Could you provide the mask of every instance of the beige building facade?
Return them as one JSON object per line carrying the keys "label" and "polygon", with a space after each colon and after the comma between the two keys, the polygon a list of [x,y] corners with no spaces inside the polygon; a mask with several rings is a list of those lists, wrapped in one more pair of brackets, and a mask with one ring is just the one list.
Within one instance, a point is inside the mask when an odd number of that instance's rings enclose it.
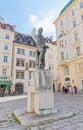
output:
{"label": "beige building facade", "polygon": [[52,71],[53,77],[53,91],[56,91],[57,89],[57,82],[58,70],[57,72],[58,67],[57,69],[58,62],[57,55],[58,57],[57,52],[57,46],[56,42],[50,41],[48,40],[46,43],[47,46],[49,46],[49,50],[48,48],[45,56],[45,69],[50,69]]}
{"label": "beige building facade", "polygon": [[12,86],[12,70],[11,72],[12,68],[12,50],[13,46],[14,34],[14,26],[13,26],[9,24],[4,23],[4,19],[0,17],[0,94],[3,90],[4,92],[6,91],[10,91],[10,90]]}
{"label": "beige building facade", "polygon": [[71,84],[72,86],[76,85],[77,86],[79,91],[82,91],[83,89],[83,48],[83,35],[82,37],[83,31],[83,0],[70,0],[67,4],[61,11],[58,18],[54,21],[54,23],[56,27],[56,35],[58,50],[58,83],[58,89],[62,89],[60,88],[64,85],[68,86],[67,85]]}

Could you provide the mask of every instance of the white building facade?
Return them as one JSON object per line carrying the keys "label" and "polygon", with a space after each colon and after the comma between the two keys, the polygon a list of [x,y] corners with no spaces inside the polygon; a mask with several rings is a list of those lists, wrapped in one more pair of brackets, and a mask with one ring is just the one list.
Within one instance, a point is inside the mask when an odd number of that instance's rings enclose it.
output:
{"label": "white building facade", "polygon": [[[20,93],[27,93],[27,89],[30,85],[31,76],[31,72],[35,69],[36,55],[36,51],[35,42],[34,42],[31,37],[28,37],[24,35],[21,35],[20,33],[20,37],[19,39],[19,34],[16,35],[16,36],[18,39],[17,38],[15,42],[14,40],[13,53],[13,89],[12,87],[13,91]],[[28,38],[26,39],[25,37],[26,37]],[[27,41],[30,40],[32,41]],[[28,39],[30,38],[32,39]]]}

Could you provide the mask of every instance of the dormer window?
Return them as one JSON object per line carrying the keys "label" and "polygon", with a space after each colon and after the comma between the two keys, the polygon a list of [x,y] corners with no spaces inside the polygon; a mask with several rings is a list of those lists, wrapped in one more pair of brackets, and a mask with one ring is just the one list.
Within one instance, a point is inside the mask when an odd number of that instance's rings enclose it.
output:
{"label": "dormer window", "polygon": [[27,38],[27,41],[30,45],[31,41],[31,38],[29,38],[31,37]]}
{"label": "dormer window", "polygon": [[23,39],[21,34],[19,34],[18,37],[18,42],[21,43],[23,42]]}
{"label": "dormer window", "polygon": [[8,26],[7,25],[5,29],[7,30],[10,30],[10,27]]}

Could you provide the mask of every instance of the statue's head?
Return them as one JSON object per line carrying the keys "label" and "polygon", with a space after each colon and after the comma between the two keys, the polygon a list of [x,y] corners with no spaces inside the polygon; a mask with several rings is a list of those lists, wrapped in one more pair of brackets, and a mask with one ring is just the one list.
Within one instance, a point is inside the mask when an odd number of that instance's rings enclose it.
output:
{"label": "statue's head", "polygon": [[41,34],[42,34],[43,30],[44,29],[40,27],[38,30],[38,33]]}

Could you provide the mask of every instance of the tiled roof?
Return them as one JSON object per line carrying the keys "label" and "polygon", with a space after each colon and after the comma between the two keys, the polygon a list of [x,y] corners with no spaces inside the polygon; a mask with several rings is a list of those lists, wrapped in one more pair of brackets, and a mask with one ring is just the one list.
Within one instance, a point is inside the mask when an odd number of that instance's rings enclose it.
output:
{"label": "tiled roof", "polygon": [[70,6],[73,2],[74,1],[76,0],[70,0],[61,11],[59,15],[59,16]]}
{"label": "tiled roof", "polygon": [[36,47],[36,43],[32,37],[28,35],[23,34],[21,33],[15,32],[14,41],[14,42],[22,44]]}
{"label": "tiled roof", "polygon": [[0,21],[0,28],[3,29],[7,30],[14,31],[14,29],[15,27],[9,24],[1,23]]}

